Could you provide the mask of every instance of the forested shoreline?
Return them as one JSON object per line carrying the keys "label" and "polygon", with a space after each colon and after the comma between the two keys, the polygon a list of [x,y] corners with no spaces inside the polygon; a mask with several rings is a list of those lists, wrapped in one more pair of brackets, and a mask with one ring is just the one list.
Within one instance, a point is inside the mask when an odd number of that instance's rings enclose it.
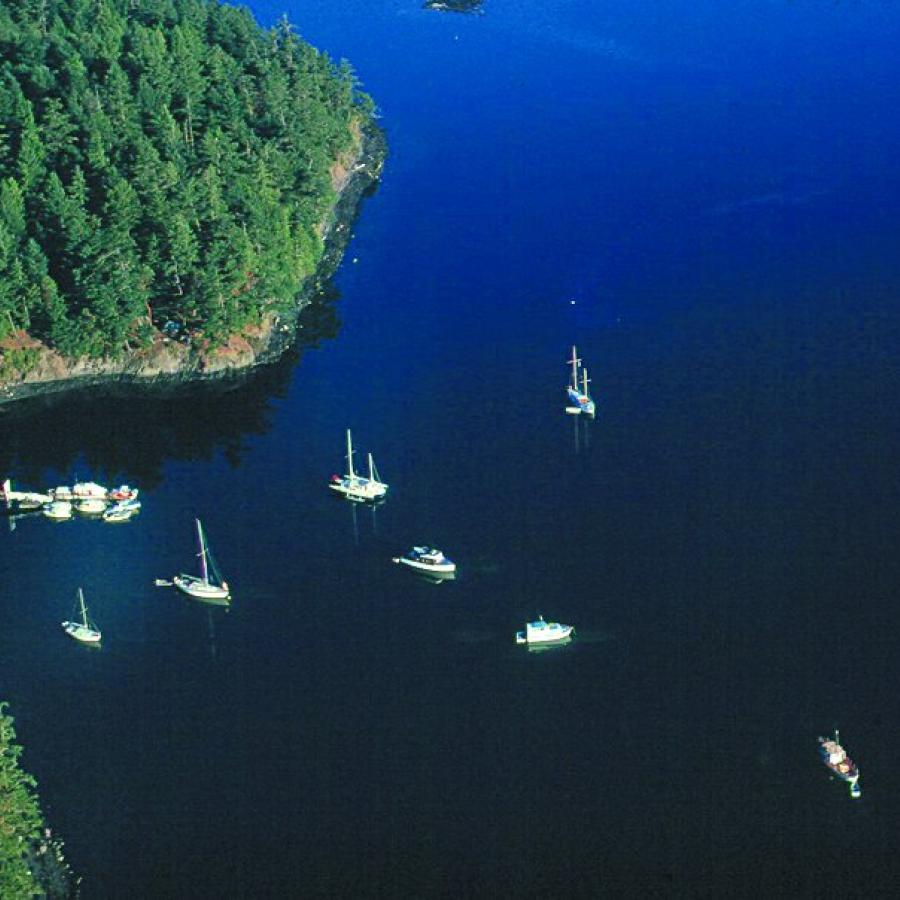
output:
{"label": "forested shoreline", "polygon": [[0,8],[0,336],[6,370],[28,371],[35,342],[69,359],[115,360],[172,339],[202,353],[223,345],[234,335],[290,308],[323,256],[325,224],[336,200],[335,170],[351,163],[371,122],[373,108],[346,61],[337,64],[301,40],[286,19],[269,29],[260,28],[246,9],[200,0],[45,0]]}
{"label": "forested shoreline", "polygon": [[64,898],[74,895],[77,890],[77,883],[63,857],[61,842],[53,836],[43,819],[36,792],[36,781],[18,765],[22,749],[17,743],[13,721],[6,711],[6,704],[0,701],[0,896],[7,900],[22,900],[34,897]]}

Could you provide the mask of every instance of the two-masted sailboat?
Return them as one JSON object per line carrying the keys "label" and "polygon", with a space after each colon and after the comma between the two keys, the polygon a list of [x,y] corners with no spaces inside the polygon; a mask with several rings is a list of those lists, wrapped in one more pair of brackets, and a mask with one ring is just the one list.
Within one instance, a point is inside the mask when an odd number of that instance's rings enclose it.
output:
{"label": "two-masted sailboat", "polygon": [[209,550],[200,520],[196,518],[195,523],[198,543],[201,573],[199,577],[194,575],[180,574],[173,577],[173,584],[183,592],[196,599],[212,602],[227,603],[230,599],[230,590],[227,583],[222,579],[221,575]]}
{"label": "two-masted sailboat", "polygon": [[591,417],[595,416],[595,403],[588,391],[588,385],[589,381],[587,371],[581,364],[582,360],[577,357],[577,349],[573,344],[572,351],[572,357],[568,362],[572,367],[571,377],[566,389],[569,403],[565,411],[575,414],[583,413]]}
{"label": "two-masted sailboat", "polygon": [[88,619],[87,610],[82,589],[78,588],[78,601],[76,608],[80,607],[80,620],[66,621],[61,623],[63,630],[74,639],[84,643],[95,644],[101,642],[101,633],[94,623]]}
{"label": "two-masted sailboat", "polygon": [[349,500],[360,502],[374,502],[383,498],[387,493],[388,485],[381,481],[374,463],[372,454],[368,452],[368,477],[355,473],[353,465],[353,453],[351,431],[347,428],[347,475],[341,476],[336,474],[332,476],[329,487]]}

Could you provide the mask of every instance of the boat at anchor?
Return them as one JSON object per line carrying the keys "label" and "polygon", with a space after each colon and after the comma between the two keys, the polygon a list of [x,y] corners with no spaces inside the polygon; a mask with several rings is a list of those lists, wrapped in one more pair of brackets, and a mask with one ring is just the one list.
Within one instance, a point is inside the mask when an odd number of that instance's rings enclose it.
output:
{"label": "boat at anchor", "polygon": [[353,452],[351,431],[347,428],[347,475],[341,476],[336,474],[332,476],[329,487],[349,500],[357,502],[375,502],[385,497],[389,486],[381,481],[375,466],[372,454],[368,453],[368,465],[369,473],[368,477],[360,475],[354,471],[353,462]]}
{"label": "boat at anchor", "polygon": [[199,551],[201,575],[197,576],[185,574],[175,575],[172,580],[175,586],[183,592],[196,599],[227,604],[230,599],[230,590],[228,585],[221,576],[209,550],[200,520],[196,518],[195,522]]}
{"label": "boat at anchor", "polygon": [[516,644],[523,644],[554,643],[567,640],[575,631],[573,626],[561,624],[556,622],[547,622],[540,615],[537,620],[526,624],[526,631],[516,632]]}
{"label": "boat at anchor", "polygon": [[588,390],[589,381],[586,368],[581,365],[582,361],[577,356],[576,346],[572,346],[572,357],[568,362],[572,367],[571,377],[566,389],[569,403],[565,410],[572,414],[579,414],[583,413],[591,417],[595,415],[595,402],[590,396]]}
{"label": "boat at anchor", "polygon": [[94,623],[88,619],[82,588],[78,588],[78,605],[80,605],[80,620],[66,621],[61,623],[63,630],[73,638],[83,643],[94,644],[99,643],[101,639],[101,633]]}
{"label": "boat at anchor", "polygon": [[861,789],[858,783],[860,773],[857,766],[849,757],[839,741],[839,732],[835,730],[833,739],[827,739],[823,737],[818,737],[819,747],[819,754],[822,761],[832,772],[835,776],[849,784],[851,797],[858,799],[861,795]]}
{"label": "boat at anchor", "polygon": [[425,546],[414,546],[411,551],[401,557],[394,557],[393,562],[400,565],[405,566],[417,572],[432,576],[449,577],[454,576],[456,571],[456,563],[445,556],[443,552],[437,549]]}

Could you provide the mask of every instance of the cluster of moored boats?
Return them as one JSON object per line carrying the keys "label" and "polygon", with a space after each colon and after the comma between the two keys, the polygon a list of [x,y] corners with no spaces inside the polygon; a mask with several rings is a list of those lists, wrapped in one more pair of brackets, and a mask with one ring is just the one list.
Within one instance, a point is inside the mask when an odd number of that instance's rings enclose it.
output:
{"label": "cluster of moored boats", "polygon": [[[346,434],[346,449],[347,471],[344,475],[333,474],[328,487],[346,500],[359,503],[377,503],[385,499],[390,485],[381,480],[371,452],[367,454],[367,470],[365,475],[354,470],[352,435],[348,428]],[[456,577],[457,564],[437,548],[417,544],[403,556],[393,557],[393,562],[436,583]],[[570,380],[566,387],[569,404],[565,410],[571,414],[584,414],[590,417],[595,416],[596,406],[588,391],[589,378],[573,345],[572,357],[568,362],[572,367]],[[516,632],[515,639],[518,644],[547,644],[567,642],[575,633],[574,627],[556,622],[546,622],[541,615],[537,620],[527,623],[524,631]]]}
{"label": "cluster of moored boats", "polygon": [[94,482],[78,482],[71,486],[59,486],[44,492],[22,491],[13,490],[10,480],[6,479],[0,486],[0,498],[8,514],[42,513],[47,518],[58,521],[71,519],[77,513],[84,516],[97,517],[112,523],[129,521],[141,508],[141,503],[138,499],[139,490],[126,484],[110,489]]}

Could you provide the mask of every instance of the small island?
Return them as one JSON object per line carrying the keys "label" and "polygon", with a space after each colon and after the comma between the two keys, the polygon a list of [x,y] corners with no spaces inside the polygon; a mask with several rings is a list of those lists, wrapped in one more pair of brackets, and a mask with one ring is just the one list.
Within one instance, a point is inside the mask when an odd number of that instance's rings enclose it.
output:
{"label": "small island", "polygon": [[202,0],[110,0],[99,6],[87,0],[44,0],[39,4],[0,5],[0,402],[95,381],[210,377],[273,359],[287,346],[292,323],[307,294],[338,264],[362,192],[377,179],[384,156],[384,140],[374,121],[374,106],[346,61],[336,62],[298,38],[286,18],[270,29],[261,28],[246,9]]}

